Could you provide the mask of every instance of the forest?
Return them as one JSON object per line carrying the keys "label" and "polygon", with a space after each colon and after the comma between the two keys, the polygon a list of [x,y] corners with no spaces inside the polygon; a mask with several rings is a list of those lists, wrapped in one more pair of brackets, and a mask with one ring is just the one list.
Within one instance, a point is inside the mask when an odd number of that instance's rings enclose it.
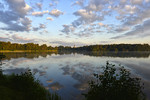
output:
{"label": "forest", "polygon": [[12,51],[19,50],[35,50],[39,51],[48,50],[65,51],[70,51],[74,52],[83,51],[90,51],[88,52],[93,51],[91,52],[96,51],[116,51],[114,52],[121,51],[150,51],[150,45],[148,44],[116,44],[100,45],[90,45],[79,47],[61,46],[57,46],[59,47],[55,46],[57,47],[48,46],[45,44],[40,45],[38,44],[31,43],[21,44],[17,43],[5,42],[0,41],[0,50],[8,50]]}

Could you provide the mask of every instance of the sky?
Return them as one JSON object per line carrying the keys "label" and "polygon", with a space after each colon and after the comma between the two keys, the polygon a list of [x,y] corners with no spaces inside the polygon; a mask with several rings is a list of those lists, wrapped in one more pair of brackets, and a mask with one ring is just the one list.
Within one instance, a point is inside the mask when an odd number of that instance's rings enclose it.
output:
{"label": "sky", "polygon": [[15,43],[31,43],[45,44],[55,46],[63,45],[64,46],[74,46],[74,45],[78,46],[100,44],[109,44],[132,43],[130,44],[146,43],[150,44],[150,0],[0,0],[0,41],[9,41]]}

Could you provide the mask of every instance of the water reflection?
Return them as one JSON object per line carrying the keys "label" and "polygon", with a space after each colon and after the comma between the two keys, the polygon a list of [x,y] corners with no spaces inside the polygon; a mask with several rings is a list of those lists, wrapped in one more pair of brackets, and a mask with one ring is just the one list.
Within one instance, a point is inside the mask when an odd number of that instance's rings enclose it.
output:
{"label": "water reflection", "polygon": [[69,54],[71,53],[64,54],[66,53],[61,53],[61,55],[58,53],[54,54],[50,53],[2,53],[7,56],[2,60],[3,64],[2,66],[1,66],[4,71],[5,74],[9,74],[13,73],[18,74],[22,72],[26,72],[27,70],[31,69],[36,78],[40,80],[40,81],[44,86],[44,87],[50,91],[55,91],[66,100],[82,100],[83,98],[84,97],[80,94],[86,92],[88,88],[88,81],[92,79],[93,79],[93,73],[100,73],[102,69],[100,68],[105,65],[107,60],[108,61],[117,65],[121,63],[123,65],[130,70],[131,70],[132,74],[135,76],[141,77],[143,82],[145,83],[145,92],[147,93],[149,100],[150,98],[150,72],[150,53],[146,52],[134,52],[114,53],[116,52],[108,53],[101,53],[103,54],[97,53],[88,53],[86,52],[81,54],[73,53]]}
{"label": "water reflection", "polygon": [[32,71],[33,74],[40,74],[38,75],[42,76],[46,75],[46,71],[37,69],[38,68],[34,68]]}
{"label": "water reflection", "polygon": [[15,74],[19,74],[27,72],[29,69],[30,68],[17,68],[13,69],[9,69],[3,70],[4,74],[8,74],[9,75],[13,73]]}
{"label": "water reflection", "polygon": [[51,89],[55,91],[58,90],[59,90],[64,87],[64,86],[57,82],[56,82],[54,83],[53,83],[49,85],[48,85]]}
{"label": "water reflection", "polygon": [[50,80],[45,81],[48,83],[52,83],[54,81],[52,79]]}
{"label": "water reflection", "polygon": [[[34,58],[45,57],[53,55],[53,54],[58,55],[73,54],[71,55],[81,54],[91,56],[100,57],[104,56],[109,57],[119,57],[124,58],[131,57],[142,58],[140,57],[144,58],[148,58],[150,56],[150,52],[138,52],[134,51],[136,52],[132,51],[134,52],[54,52],[56,53],[48,52],[27,52],[13,53],[14,52],[6,53],[0,53],[0,61],[2,58],[2,56],[4,60],[5,59],[9,60],[13,58],[23,58],[21,57],[25,58],[29,58],[33,59]],[[4,54],[5,57],[3,57]],[[57,57],[56,55],[55,57]]]}

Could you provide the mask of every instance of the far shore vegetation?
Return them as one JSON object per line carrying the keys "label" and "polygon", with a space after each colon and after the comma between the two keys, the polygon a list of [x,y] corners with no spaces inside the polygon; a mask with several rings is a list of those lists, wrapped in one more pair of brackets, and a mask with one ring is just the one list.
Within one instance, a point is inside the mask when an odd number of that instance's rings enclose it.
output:
{"label": "far shore vegetation", "polygon": [[0,52],[57,52],[57,50],[0,50]]}
{"label": "far shore vegetation", "polygon": [[110,51],[116,51],[114,52],[123,51],[150,51],[150,45],[148,44],[115,44],[99,45],[91,45],[78,47],[74,46],[73,47],[69,46],[60,46],[56,47],[48,46],[45,44],[40,45],[38,44],[31,43],[21,44],[8,42],[4,42],[0,41],[0,52],[52,52],[69,51],[75,52],[84,51],[93,52],[97,51],[95,52]]}

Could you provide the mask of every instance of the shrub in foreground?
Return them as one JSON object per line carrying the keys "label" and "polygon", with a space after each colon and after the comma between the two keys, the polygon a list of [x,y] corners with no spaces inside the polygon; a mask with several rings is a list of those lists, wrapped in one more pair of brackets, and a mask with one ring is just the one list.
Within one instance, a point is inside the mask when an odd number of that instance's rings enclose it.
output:
{"label": "shrub in foreground", "polygon": [[96,81],[91,81],[89,84],[89,90],[87,94],[84,94],[85,98],[88,100],[145,100],[145,96],[142,90],[143,88],[143,84],[141,84],[141,79],[139,78],[135,78],[131,77],[131,76],[130,72],[126,70],[123,66],[120,66],[120,68],[118,71],[115,67],[115,65],[111,64],[110,65],[107,61],[106,67],[103,67],[103,73],[101,74],[94,74]]}
{"label": "shrub in foreground", "polygon": [[4,75],[1,70],[0,73],[0,100],[60,100],[60,97],[56,94],[52,94],[48,92],[50,91],[48,91],[42,86],[41,85],[38,80],[35,80],[35,79],[30,71],[25,73],[23,73],[20,75],[14,75],[16,74],[8,75]]}

